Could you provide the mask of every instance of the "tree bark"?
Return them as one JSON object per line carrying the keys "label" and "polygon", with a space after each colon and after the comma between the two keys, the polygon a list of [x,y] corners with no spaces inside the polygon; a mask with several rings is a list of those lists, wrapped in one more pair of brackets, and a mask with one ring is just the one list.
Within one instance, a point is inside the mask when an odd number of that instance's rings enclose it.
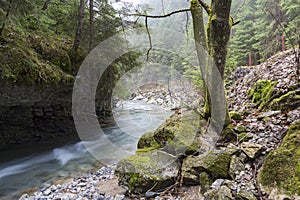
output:
{"label": "tree bark", "polygon": [[[209,69],[209,75],[211,83],[211,91],[214,91],[214,99],[208,98],[207,100],[208,105],[206,105],[206,114],[211,114],[215,111],[215,115],[221,117],[225,109],[225,125],[231,122],[230,120],[226,98],[224,100],[223,95],[225,98],[224,77],[224,72],[226,61],[227,49],[227,45],[230,37],[231,23],[230,18],[231,0],[211,0],[211,13],[209,17],[208,28],[207,32],[208,40],[208,47],[209,53],[213,60],[218,70],[218,72],[213,71],[213,69]],[[221,76],[221,81],[214,81],[219,79],[215,76]],[[212,112],[212,102],[214,105],[215,110]],[[222,101],[225,101],[225,108],[222,104]]]}
{"label": "tree bark", "polygon": [[76,31],[75,38],[73,46],[73,58],[75,57],[78,49],[80,45],[82,32],[83,23],[84,15],[84,2],[85,2],[84,0],[80,0],[79,10],[78,21],[77,29]]}
{"label": "tree bark", "polygon": [[89,46],[90,52],[94,47],[94,0],[90,0],[89,3],[89,13],[90,17],[89,21],[90,25],[89,42]]}

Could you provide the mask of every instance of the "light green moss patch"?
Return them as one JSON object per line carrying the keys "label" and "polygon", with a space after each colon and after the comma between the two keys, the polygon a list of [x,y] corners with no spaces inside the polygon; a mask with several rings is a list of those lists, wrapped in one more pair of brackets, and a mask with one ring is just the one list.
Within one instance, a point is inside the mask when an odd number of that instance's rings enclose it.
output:
{"label": "light green moss patch", "polygon": [[258,80],[249,91],[248,96],[251,100],[252,98],[252,102],[256,104],[256,105],[259,109],[263,109],[266,108],[268,103],[271,102],[274,97],[277,93],[278,92],[274,89],[277,84],[277,82],[268,80]]}

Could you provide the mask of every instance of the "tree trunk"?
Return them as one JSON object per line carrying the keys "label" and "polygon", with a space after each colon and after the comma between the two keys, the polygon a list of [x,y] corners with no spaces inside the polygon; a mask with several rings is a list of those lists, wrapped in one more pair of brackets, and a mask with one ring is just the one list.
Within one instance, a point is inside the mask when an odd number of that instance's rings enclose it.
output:
{"label": "tree trunk", "polygon": [[90,17],[89,21],[90,25],[89,42],[89,50],[91,51],[94,47],[94,0],[90,0],[89,3],[89,11]]}
{"label": "tree trunk", "polygon": [[[211,0],[211,12],[209,18],[207,34],[208,38],[208,47],[209,53],[213,60],[218,70],[218,72],[213,71],[213,69],[209,69],[209,76],[211,83],[211,91],[214,91],[214,98],[208,98],[207,101],[208,104],[206,108],[208,112],[205,114],[211,115],[213,111],[220,119],[225,111],[225,125],[230,123],[230,118],[228,112],[228,108],[226,98],[224,100],[225,95],[224,80],[224,72],[226,61],[227,50],[227,46],[230,36],[231,25],[230,16],[231,0]],[[215,81],[219,79],[215,76],[221,76],[221,81]],[[225,109],[222,103],[222,101],[225,101]],[[212,110],[212,102],[215,110]]]}
{"label": "tree trunk", "polygon": [[[206,99],[205,105],[209,105],[209,93],[206,85],[207,79],[207,68],[208,64],[204,58],[208,55],[204,55],[208,50],[207,43],[206,34],[204,26],[203,14],[203,10],[198,0],[192,0],[191,3],[191,7],[190,7],[193,20],[193,27],[194,37],[196,48],[198,59],[198,60],[200,67],[202,79],[204,87],[204,96]],[[204,118],[208,119],[210,117],[209,110],[208,112],[204,112]]]}
{"label": "tree trunk", "polygon": [[83,23],[84,15],[84,2],[85,2],[84,0],[80,0],[79,10],[78,21],[77,29],[76,31],[75,38],[73,46],[72,57],[72,63],[74,66],[74,60],[76,56],[77,51],[80,45],[82,32]]}

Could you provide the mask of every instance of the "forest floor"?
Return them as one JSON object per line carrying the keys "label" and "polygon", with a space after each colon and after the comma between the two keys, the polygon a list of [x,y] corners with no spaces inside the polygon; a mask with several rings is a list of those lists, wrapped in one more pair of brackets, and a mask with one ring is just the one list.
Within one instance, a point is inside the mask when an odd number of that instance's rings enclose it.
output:
{"label": "forest floor", "polygon": [[[240,171],[231,182],[230,190],[237,192],[245,190],[244,199],[275,199],[276,194],[266,192],[257,182],[257,174],[265,159],[267,154],[271,151],[277,148],[286,134],[289,126],[294,122],[300,119],[300,107],[285,109],[285,111],[277,110],[270,110],[268,106],[270,102],[265,102],[265,107],[259,107],[263,101],[253,102],[253,98],[249,98],[249,92],[259,80],[269,80],[274,83],[276,90],[285,93],[291,88],[298,85],[298,77],[296,73],[295,58],[291,51],[287,51],[276,54],[260,65],[250,67],[248,66],[237,68],[229,79],[230,84],[226,85],[229,108],[229,110],[241,113],[241,118],[231,120],[235,127],[244,127],[248,138],[247,142],[257,145],[259,152],[252,160],[248,160],[244,165],[244,169]],[[127,197],[124,190],[117,185],[117,180],[113,173],[115,165],[107,168],[103,168],[95,173],[85,174],[78,178],[66,183],[58,185],[50,185],[46,188],[42,188],[30,195],[25,194],[20,198],[23,200],[31,200],[40,198],[45,199],[113,199],[117,200],[126,199],[146,199],[146,197]],[[200,192],[200,186],[182,187],[175,190],[178,194],[166,193],[159,195],[154,199],[202,199]],[[227,145],[234,145],[240,147],[244,142],[243,137]],[[225,180],[218,179],[212,185],[212,187],[219,187]],[[280,197],[284,199],[285,195]]]}

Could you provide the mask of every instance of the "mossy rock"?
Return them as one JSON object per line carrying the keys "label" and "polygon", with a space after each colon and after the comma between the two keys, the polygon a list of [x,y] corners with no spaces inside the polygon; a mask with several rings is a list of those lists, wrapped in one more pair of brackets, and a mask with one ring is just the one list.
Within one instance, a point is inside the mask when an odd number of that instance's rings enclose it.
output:
{"label": "mossy rock", "polygon": [[270,105],[270,108],[274,110],[292,110],[298,108],[300,105],[300,90],[295,90],[297,91],[291,91],[285,94],[280,97],[273,100]]}
{"label": "mossy rock", "polygon": [[276,89],[275,86],[276,86],[278,82],[269,80],[258,80],[249,91],[248,96],[256,106],[257,107],[260,109],[264,109],[268,107],[268,103],[272,101],[278,94],[279,93]]}
{"label": "mossy rock", "polygon": [[265,161],[262,168],[259,173],[259,182],[267,189],[277,189],[289,195],[293,195],[295,194],[300,195],[300,120],[293,125],[291,125],[282,143],[278,149],[270,152]]}
{"label": "mossy rock", "polygon": [[168,120],[157,129],[153,131],[146,133],[139,139],[138,144],[138,148],[137,152],[142,152],[149,151],[155,149],[159,149],[177,156],[184,154],[192,154],[200,150],[202,144],[201,139],[199,136],[202,129],[198,126],[206,127],[206,120],[200,120],[200,124],[199,122],[200,116],[196,113],[192,111],[187,111],[180,115],[176,114],[172,115]]}
{"label": "mossy rock", "polygon": [[234,111],[230,111],[232,112],[229,112],[230,118],[234,120],[238,120],[236,121],[242,120],[242,114],[238,112]]}
{"label": "mossy rock", "polygon": [[235,128],[233,124],[230,124],[226,126],[222,131],[220,135],[220,137],[218,141],[219,143],[224,142],[236,141],[237,139],[237,134],[235,130]]}
{"label": "mossy rock", "polygon": [[143,194],[150,191],[157,191],[168,187],[175,183],[178,177],[178,173],[180,169],[180,163],[178,159],[171,155],[159,150],[155,150],[150,152],[136,154],[129,157],[119,162],[114,173],[118,176],[120,185],[127,187],[130,193],[139,194]]}
{"label": "mossy rock", "polygon": [[200,184],[200,179],[199,175],[203,172],[209,173],[208,174],[212,181],[213,181],[219,178],[226,178],[224,179],[230,178],[229,172],[229,168],[231,160],[231,157],[239,151],[234,147],[230,147],[224,150],[212,150],[207,153],[203,154],[201,154],[198,156],[189,156],[183,161],[182,168],[182,174],[183,182],[186,184],[191,185],[195,185]]}

